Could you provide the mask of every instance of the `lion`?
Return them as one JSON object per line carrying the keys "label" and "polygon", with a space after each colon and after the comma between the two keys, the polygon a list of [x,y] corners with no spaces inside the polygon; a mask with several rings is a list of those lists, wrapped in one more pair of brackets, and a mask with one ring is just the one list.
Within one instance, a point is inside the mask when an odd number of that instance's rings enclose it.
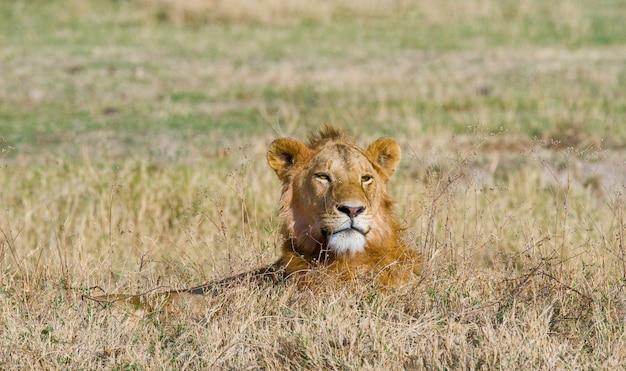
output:
{"label": "lion", "polygon": [[[259,282],[293,280],[311,285],[329,283],[328,278],[338,282],[352,282],[365,279],[383,287],[394,287],[420,273],[421,256],[402,239],[402,229],[393,211],[393,203],[385,188],[400,162],[401,150],[396,141],[388,137],[378,138],[365,149],[360,148],[340,129],[326,125],[317,133],[309,134],[308,145],[293,138],[278,138],[271,143],[267,152],[267,161],[282,183],[280,202],[281,232],[283,239],[278,260],[267,267],[185,290],[174,290],[161,294],[159,302],[164,302],[183,294],[207,294],[247,279]],[[123,301],[143,310],[152,310],[141,296],[117,294],[88,299],[104,302]]]}
{"label": "lion", "polygon": [[286,277],[296,276],[321,269],[330,274],[334,273],[342,278],[350,280],[366,275],[374,275],[383,285],[394,286],[405,280],[412,274],[418,274],[420,266],[420,256],[403,241],[401,228],[393,211],[393,204],[386,190],[386,186],[402,158],[400,146],[392,138],[384,137],[373,142],[365,150],[360,148],[339,129],[325,125],[319,133],[310,135],[308,144],[289,138],[280,138],[271,143],[267,155],[267,161],[283,184],[280,205],[280,215],[283,221],[282,230],[284,241],[281,248],[281,257],[274,266],[284,270]]}

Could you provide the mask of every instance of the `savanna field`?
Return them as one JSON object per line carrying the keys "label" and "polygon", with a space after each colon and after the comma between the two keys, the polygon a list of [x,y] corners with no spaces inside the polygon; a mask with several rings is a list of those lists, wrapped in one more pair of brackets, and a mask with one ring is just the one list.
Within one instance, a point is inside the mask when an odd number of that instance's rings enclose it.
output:
{"label": "savanna field", "polygon": [[[458,370],[558,370],[621,369],[626,363],[626,2],[615,0],[507,0],[383,1],[191,0],[4,0],[0,10],[0,370],[114,369],[119,370],[219,369]],[[404,156],[388,187],[408,243],[425,257],[421,277],[386,293],[358,283],[314,293],[287,282],[274,286],[241,285],[201,299],[200,312],[182,306],[176,314],[144,313],[83,299],[108,293],[147,293],[196,286],[274,262],[281,241],[278,211],[281,184],[266,162],[265,152],[273,139],[286,136],[302,139],[326,122],[344,128],[363,146],[384,135],[397,139]]]}

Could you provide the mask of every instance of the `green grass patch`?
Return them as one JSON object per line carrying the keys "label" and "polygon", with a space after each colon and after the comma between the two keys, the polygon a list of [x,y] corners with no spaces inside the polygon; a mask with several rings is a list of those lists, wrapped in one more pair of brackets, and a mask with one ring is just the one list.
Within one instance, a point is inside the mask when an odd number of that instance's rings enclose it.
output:
{"label": "green grass patch", "polygon": [[[328,8],[330,19],[310,9],[273,9],[277,22],[234,17],[225,9],[212,9],[226,15],[192,22],[154,19],[150,2],[106,2],[55,1],[8,1],[0,5],[3,51],[0,56],[5,69],[0,108],[4,136],[9,142],[53,146],[64,144],[52,138],[74,137],[67,132],[81,135],[94,130],[113,130],[123,137],[135,132],[164,132],[181,129],[197,132],[234,130],[234,137],[247,130],[266,130],[273,125],[303,125],[310,127],[328,120],[380,130],[391,124],[402,134],[404,122],[420,122],[421,131],[467,133],[478,125],[489,132],[505,130],[516,135],[545,138],[554,126],[575,127],[582,135],[620,147],[626,138],[624,126],[624,54],[613,47],[624,43],[623,4],[607,0],[600,8],[590,1],[560,2],[492,2],[460,5],[453,2],[430,5],[409,2],[402,6],[351,12],[349,3]],[[175,11],[167,6],[159,12]]]}

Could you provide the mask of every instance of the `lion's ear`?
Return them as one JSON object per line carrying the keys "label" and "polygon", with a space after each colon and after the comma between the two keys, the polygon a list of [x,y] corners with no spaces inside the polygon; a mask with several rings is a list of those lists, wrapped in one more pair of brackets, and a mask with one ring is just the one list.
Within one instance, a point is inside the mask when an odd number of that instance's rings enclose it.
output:
{"label": "lion's ear", "polygon": [[283,181],[287,180],[287,174],[294,166],[307,160],[310,156],[312,152],[306,145],[296,140],[289,138],[281,138],[273,141],[270,145],[267,154],[267,159],[270,166],[275,171],[279,178]]}
{"label": "lion's ear", "polygon": [[401,159],[401,150],[396,141],[391,138],[386,137],[378,139],[367,147],[367,153],[376,164],[379,165],[388,180],[393,174]]}

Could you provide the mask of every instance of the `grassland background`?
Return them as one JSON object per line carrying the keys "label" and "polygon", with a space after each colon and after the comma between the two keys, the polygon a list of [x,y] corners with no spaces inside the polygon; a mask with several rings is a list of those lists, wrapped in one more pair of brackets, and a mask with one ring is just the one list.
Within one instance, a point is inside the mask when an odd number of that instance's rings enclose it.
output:
{"label": "grassland background", "polygon": [[[296,1],[52,0],[0,1],[0,369],[244,369],[587,369],[614,368],[626,363],[624,324],[626,316],[623,196],[626,173],[626,3],[616,0],[526,0],[364,1]],[[142,318],[82,300],[80,295],[186,287],[271,262],[277,256],[279,184],[265,163],[264,152],[271,139],[285,135],[302,138],[325,121],[346,128],[364,145],[383,134],[395,137],[403,147],[404,159],[389,188],[410,241],[427,259],[422,279],[383,296],[367,287],[342,288],[314,297],[287,284],[279,289],[244,286],[205,300],[201,322],[189,312],[163,322],[158,315]]]}

